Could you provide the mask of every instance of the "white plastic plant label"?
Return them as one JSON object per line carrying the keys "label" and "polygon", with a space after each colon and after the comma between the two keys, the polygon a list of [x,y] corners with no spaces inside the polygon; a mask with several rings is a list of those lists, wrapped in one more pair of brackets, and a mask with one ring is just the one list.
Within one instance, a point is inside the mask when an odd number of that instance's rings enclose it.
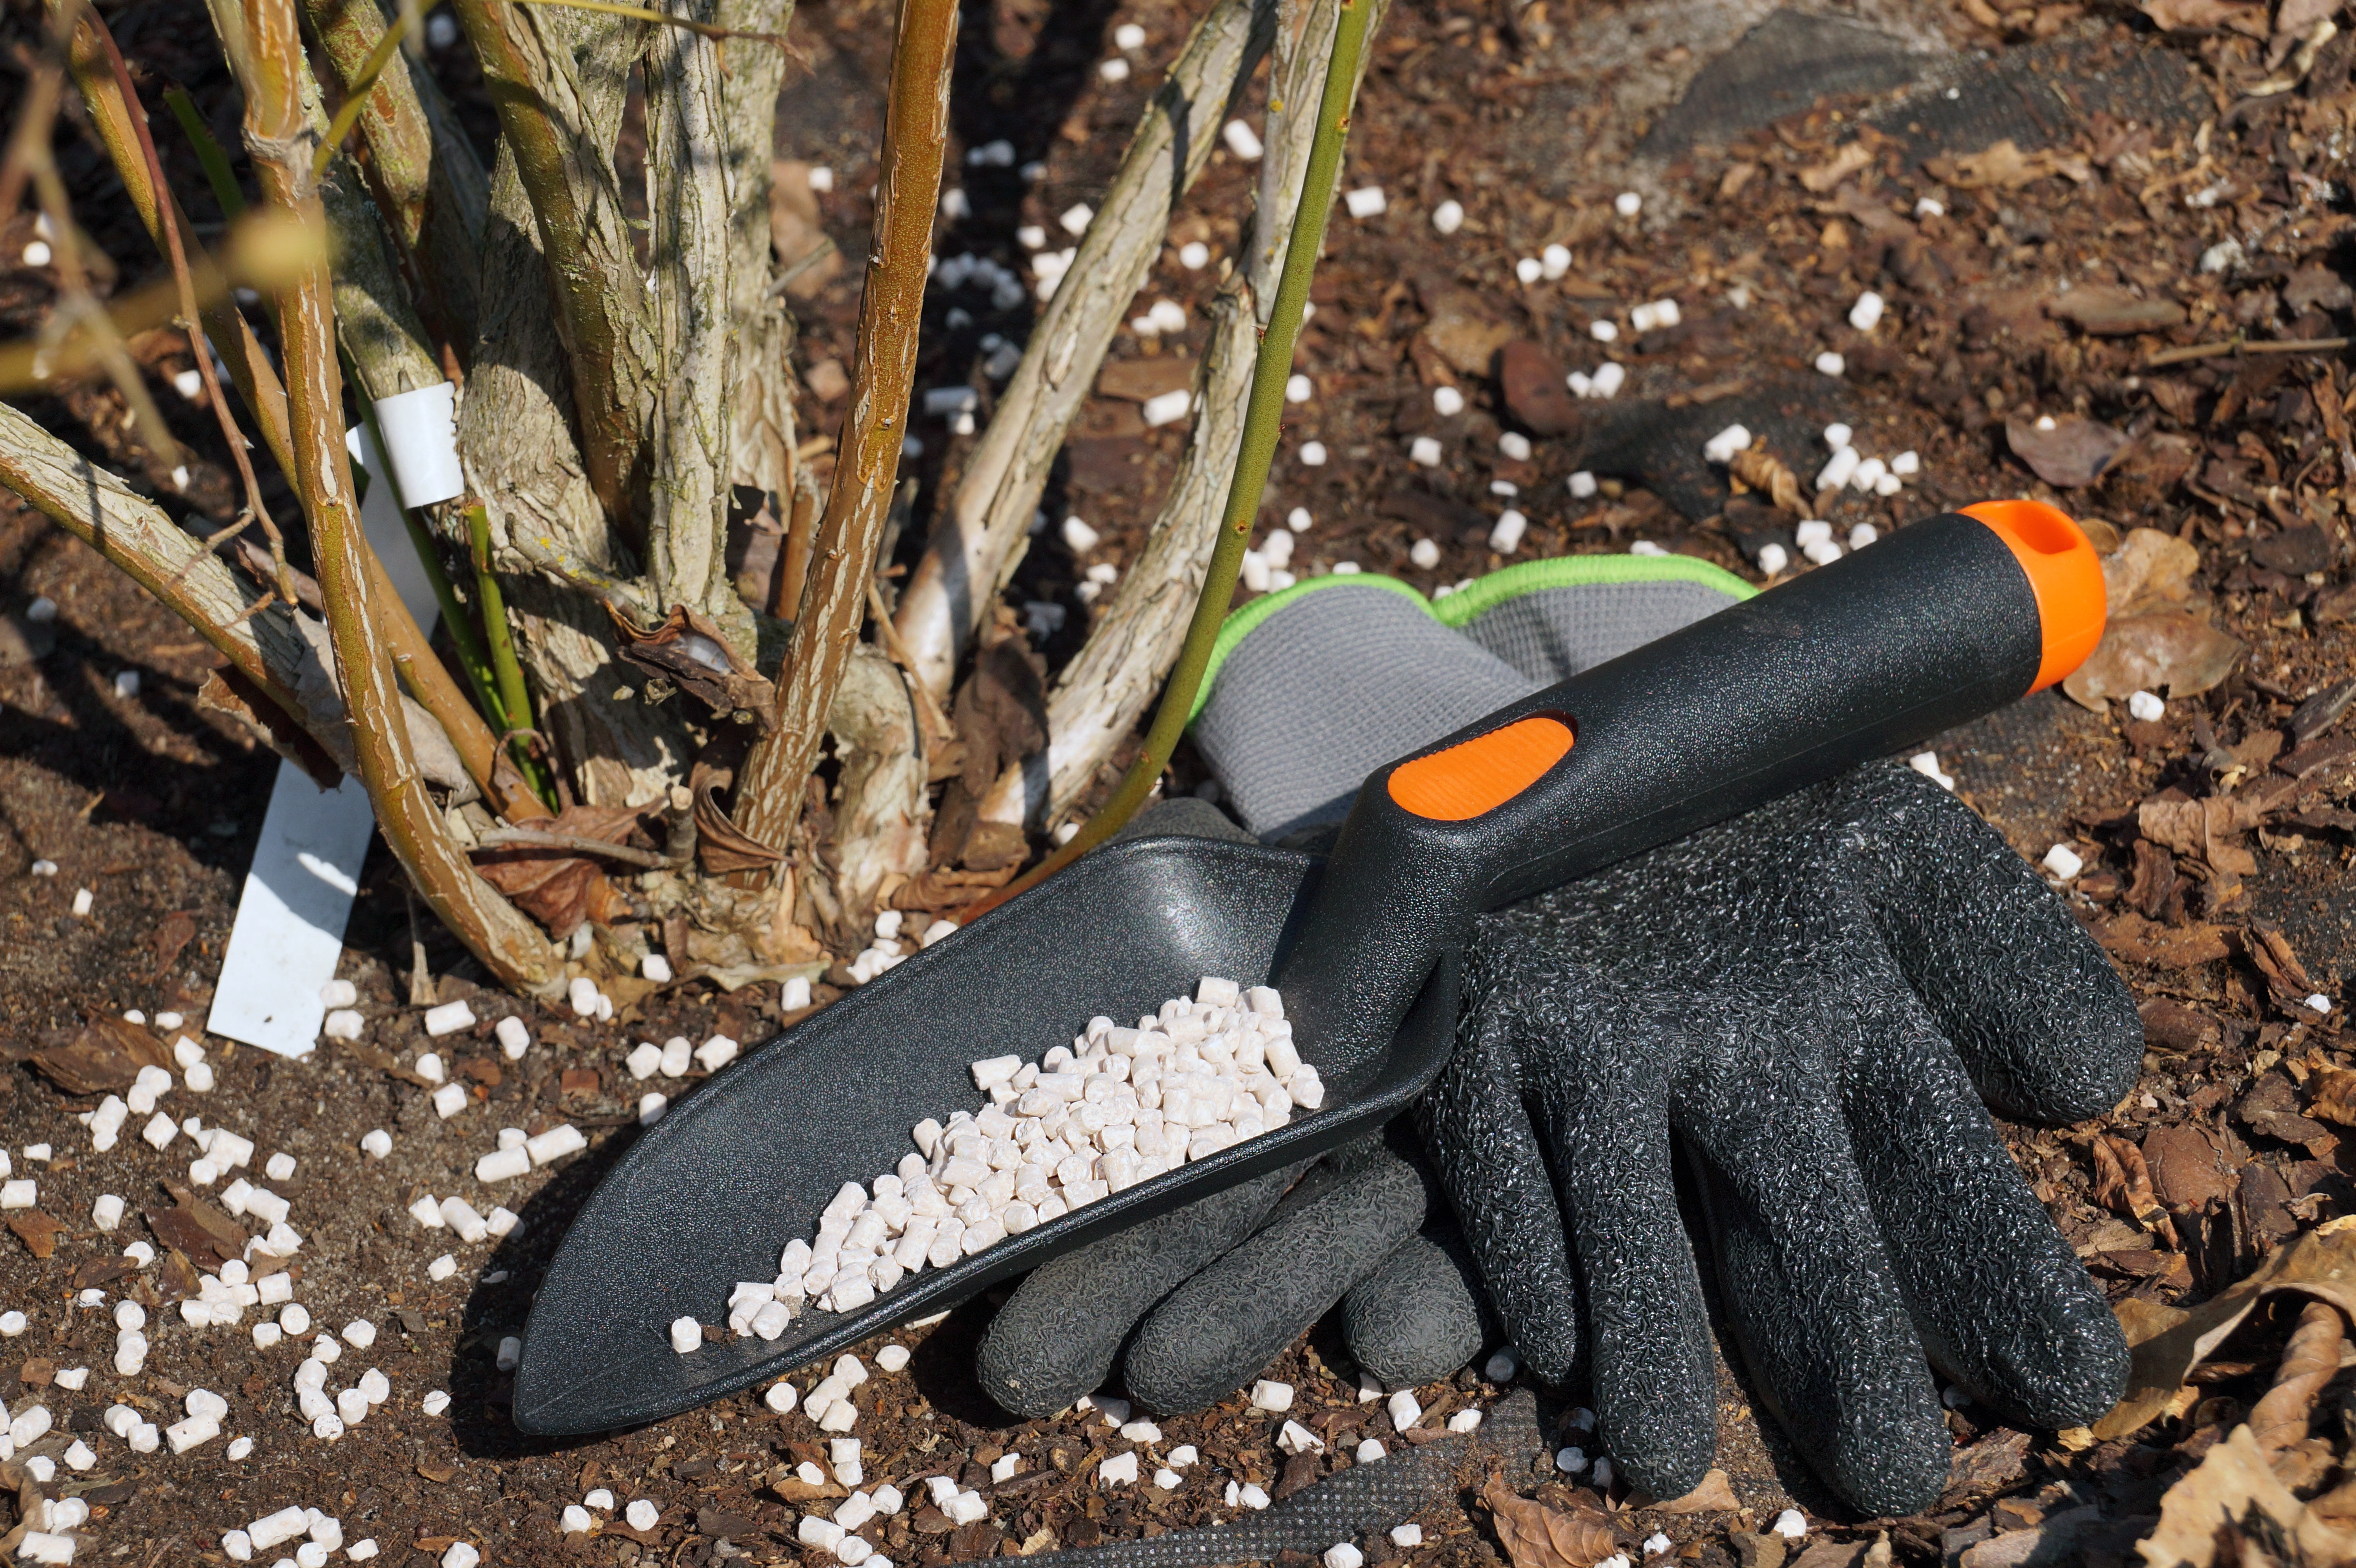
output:
{"label": "white plastic plant label", "polygon": [[[359,780],[347,777],[335,791],[323,792],[300,770],[282,761],[241,897],[206,1028],[209,1032],[293,1058],[313,1051],[326,1018],[322,989],[334,975],[375,818]],[[437,616],[436,602],[383,475],[385,466],[360,428],[347,435],[354,457],[372,478],[361,512],[364,533],[411,613],[430,634]]]}
{"label": "white plastic plant label", "polygon": [[393,480],[402,502],[412,509],[455,498],[464,494],[465,483],[458,454],[455,420],[455,384],[446,382],[376,400],[372,408],[391,464]]}

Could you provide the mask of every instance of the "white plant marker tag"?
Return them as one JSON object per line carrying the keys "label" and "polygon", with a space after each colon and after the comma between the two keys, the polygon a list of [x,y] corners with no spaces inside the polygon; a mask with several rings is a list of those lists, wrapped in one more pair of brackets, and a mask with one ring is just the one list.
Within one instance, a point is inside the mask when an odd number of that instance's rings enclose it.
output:
{"label": "white plant marker tag", "polygon": [[[301,770],[281,761],[206,1024],[209,1031],[288,1057],[303,1057],[314,1049],[326,1016],[320,991],[334,974],[375,817],[359,779],[347,777],[337,790],[323,793]],[[360,510],[364,532],[410,611],[430,635],[439,611],[374,447],[360,426],[348,434],[348,445],[372,479]]]}

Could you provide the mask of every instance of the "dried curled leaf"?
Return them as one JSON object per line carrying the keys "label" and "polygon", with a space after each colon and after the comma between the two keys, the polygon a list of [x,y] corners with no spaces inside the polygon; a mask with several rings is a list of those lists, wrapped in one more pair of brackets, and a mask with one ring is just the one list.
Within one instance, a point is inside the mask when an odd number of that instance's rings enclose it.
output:
{"label": "dried curled leaf", "polygon": [[1566,1513],[1514,1494],[1500,1478],[1491,1477],[1482,1496],[1492,1510],[1494,1527],[1515,1568],[1589,1568],[1620,1551],[1616,1535],[1604,1516],[1588,1512]]}
{"label": "dried curled leaf", "polygon": [[2083,706],[2098,710],[2106,699],[2126,697],[2136,689],[2163,692],[2173,698],[2199,695],[2222,682],[2246,651],[2243,642],[2210,625],[2206,616],[2179,610],[2130,615],[2111,621],[2095,653],[2063,682],[2064,692]]}
{"label": "dried curled leaf", "polygon": [[[481,851],[475,867],[483,878],[554,934],[564,937],[586,920],[607,925],[632,917],[631,906],[594,861],[563,850],[521,846]],[[626,845],[640,825],[640,813],[631,809],[575,805],[552,819],[530,825],[548,833]]]}
{"label": "dried curled leaf", "polygon": [[2026,155],[2008,137],[1977,154],[1938,157],[1928,160],[1925,166],[1935,177],[1959,188],[2015,188],[2042,178],[2060,175],[2082,185],[2090,182],[2094,175],[2089,160],[2082,155],[2047,149]]}
{"label": "dried curled leaf", "polygon": [[2344,1336],[2340,1313],[2327,1302],[2310,1301],[2304,1308],[2286,1347],[2273,1383],[2250,1412],[2248,1425],[2260,1451],[2270,1454],[2307,1438],[2309,1416],[2319,1391],[2338,1371]]}
{"label": "dried curled leaf", "polygon": [[708,785],[696,790],[692,815],[698,836],[698,858],[705,873],[723,876],[737,871],[763,869],[784,859],[783,854],[738,829],[721,801],[716,788]]}
{"label": "dried curled leaf", "polygon": [[623,658],[649,674],[663,677],[699,699],[716,714],[748,713],[764,732],[774,726],[775,687],[741,658],[707,618],[684,605],[674,605],[662,623],[643,632],[609,605]]}
{"label": "dried curled leaf", "polygon": [[2159,1523],[2136,1549],[2148,1568],[2210,1568],[2219,1561],[2219,1541],[2264,1540],[2276,1548],[2265,1560],[2319,1563],[2345,1562],[2356,1541],[2317,1518],[2275,1475],[2248,1426],[2238,1426],[2211,1450],[2200,1466],[2176,1482],[2162,1498]]}
{"label": "dried curled leaf", "polygon": [[2005,423],[2010,450],[2049,484],[2068,489],[2095,484],[2126,453],[2132,439],[2112,426],[2077,414],[2031,420],[2009,417]]}
{"label": "dried curled leaf", "polygon": [[1763,449],[1753,447],[1734,453],[1728,464],[1730,475],[1743,486],[1765,494],[1777,508],[1804,520],[1812,514],[1808,499],[1803,496],[1799,480],[1789,467]]}
{"label": "dried curled leaf", "polygon": [[1694,1489],[1677,1498],[1652,1505],[1652,1511],[1677,1515],[1739,1510],[1742,1505],[1733,1492],[1728,1477],[1722,1469],[1711,1468]]}

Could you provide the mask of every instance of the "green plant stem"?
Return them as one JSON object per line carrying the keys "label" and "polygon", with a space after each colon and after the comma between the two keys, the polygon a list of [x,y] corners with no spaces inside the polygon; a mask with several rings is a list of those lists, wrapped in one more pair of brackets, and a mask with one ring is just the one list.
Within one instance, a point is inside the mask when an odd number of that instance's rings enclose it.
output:
{"label": "green plant stem", "polygon": [[[459,600],[430,534],[409,507],[402,503],[389,471],[370,477],[372,483],[387,485],[439,606],[443,624],[448,629],[460,663],[482,712],[494,730],[502,732],[510,728],[493,682],[491,667],[482,639]],[[389,458],[372,401],[364,396],[354,399],[375,449],[389,468]],[[346,355],[347,372],[355,385],[359,379]]]}
{"label": "green plant stem", "polygon": [[502,592],[492,568],[492,544],[487,507],[474,504],[465,508],[477,592],[493,671],[497,678],[496,709],[505,714],[503,724],[512,755],[543,801],[554,805],[552,784],[545,767],[529,748],[529,737],[515,732],[535,728],[530,698],[506,616]]}
{"label": "green plant stem", "polygon": [[1333,203],[1374,0],[1342,0],[1304,185],[1269,324],[1261,336],[1237,462],[1218,538],[1186,636],[1141,752],[1108,801],[1070,840],[975,910],[992,907],[1051,876],[1119,831],[1151,795],[1184,729],[1234,591],[1282,428],[1284,393],[1309,288]]}
{"label": "green plant stem", "polygon": [[197,155],[223,218],[233,220],[243,213],[246,204],[226,154],[206,124],[186,89],[176,85],[166,89],[163,96]]}

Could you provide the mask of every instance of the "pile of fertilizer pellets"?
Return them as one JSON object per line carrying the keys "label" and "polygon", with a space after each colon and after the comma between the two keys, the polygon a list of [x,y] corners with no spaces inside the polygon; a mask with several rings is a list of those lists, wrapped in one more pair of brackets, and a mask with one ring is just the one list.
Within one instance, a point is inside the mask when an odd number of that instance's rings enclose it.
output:
{"label": "pile of fertilizer pellets", "polygon": [[[912,1129],[916,1150],[867,1188],[847,1182],[821,1213],[815,1241],[793,1240],[785,1246],[775,1282],[739,1282],[727,1304],[730,1331],[775,1340],[806,1302],[833,1313],[863,1307],[929,1264],[937,1269],[1109,1194],[1287,1124],[1295,1110],[1316,1111],[1325,1095],[1315,1068],[1299,1059],[1278,991],[1206,976],[1192,999],[1174,997],[1129,1029],[1097,1016],[1069,1048],[1057,1047],[1031,1065],[1012,1054],[972,1063],[973,1080],[991,1102],[978,1113],[957,1112],[946,1125],[928,1117]],[[683,1317],[669,1328],[673,1348],[684,1355],[704,1342],[696,1319]]]}

